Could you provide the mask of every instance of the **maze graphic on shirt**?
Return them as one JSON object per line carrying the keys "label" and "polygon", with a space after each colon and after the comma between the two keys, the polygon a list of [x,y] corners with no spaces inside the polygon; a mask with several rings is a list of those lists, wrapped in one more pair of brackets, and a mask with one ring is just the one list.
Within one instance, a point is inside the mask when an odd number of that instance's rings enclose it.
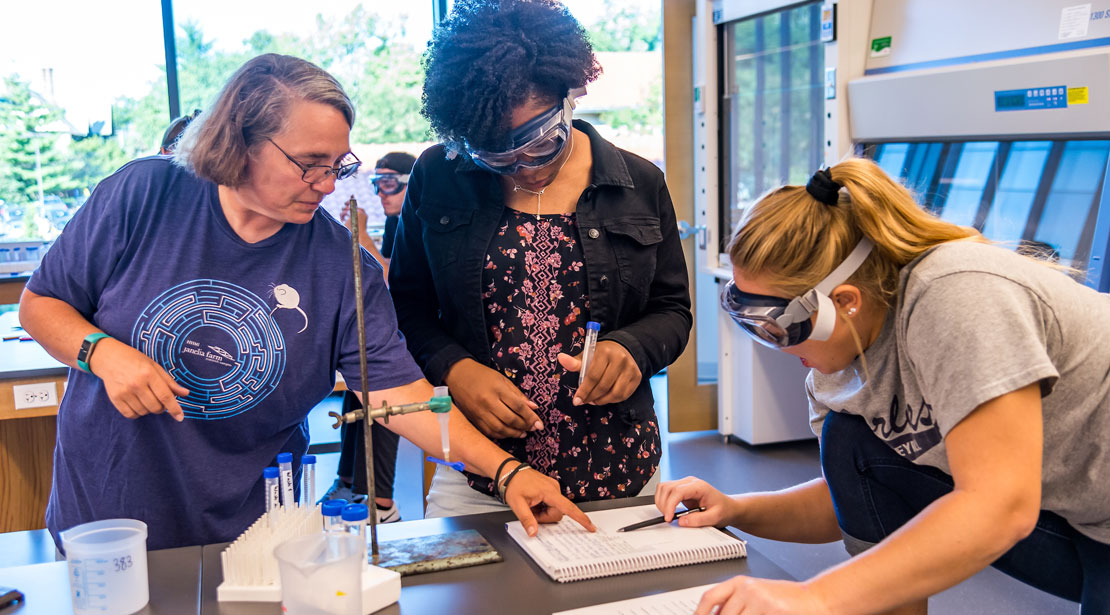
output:
{"label": "maze graphic on shirt", "polygon": [[131,345],[155,360],[182,386],[190,390],[188,397],[178,398],[187,418],[202,419],[225,419],[252,409],[275,390],[284,372],[287,352],[283,336],[270,314],[270,307],[256,295],[238,286],[220,280],[202,279],[182,283],[163,292],[144,309],[133,329]]}

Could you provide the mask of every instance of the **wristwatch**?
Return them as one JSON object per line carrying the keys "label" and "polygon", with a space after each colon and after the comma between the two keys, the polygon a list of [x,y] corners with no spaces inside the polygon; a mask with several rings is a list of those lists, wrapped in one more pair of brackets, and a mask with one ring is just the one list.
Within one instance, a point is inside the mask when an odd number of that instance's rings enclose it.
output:
{"label": "wristwatch", "polygon": [[77,365],[84,371],[91,373],[91,369],[88,363],[97,344],[102,339],[111,337],[107,334],[102,332],[94,332],[85,337],[83,341],[77,356]]}

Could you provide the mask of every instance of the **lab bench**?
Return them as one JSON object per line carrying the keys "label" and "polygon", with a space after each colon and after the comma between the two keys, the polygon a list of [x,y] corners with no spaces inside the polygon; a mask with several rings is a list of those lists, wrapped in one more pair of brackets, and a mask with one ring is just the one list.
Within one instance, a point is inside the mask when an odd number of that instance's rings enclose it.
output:
{"label": "lab bench", "polygon": [[[437,519],[430,519],[382,525],[378,527],[379,541],[427,536],[466,529],[478,530],[504,558],[502,562],[440,572],[403,577],[400,601],[376,613],[383,615],[486,615],[493,612],[514,615],[548,615],[554,612],[722,581],[737,575],[793,581],[791,576],[749,545],[747,558],[692,565],[562,584],[550,580],[505,532],[505,523],[515,519],[510,511]],[[217,602],[216,595],[223,575],[219,556],[226,543],[148,552],[151,604],[139,613],[199,613],[203,615],[280,615],[280,603]],[[0,584],[16,587],[28,597],[18,615],[71,614],[65,561],[31,566],[0,569]],[[650,496],[582,504],[583,510],[590,511],[651,503]]]}

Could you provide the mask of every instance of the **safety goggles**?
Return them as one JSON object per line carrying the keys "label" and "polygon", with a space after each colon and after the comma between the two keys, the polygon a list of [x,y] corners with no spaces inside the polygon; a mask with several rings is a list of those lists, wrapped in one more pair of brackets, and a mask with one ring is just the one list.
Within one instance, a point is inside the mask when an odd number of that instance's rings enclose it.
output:
{"label": "safety goggles", "polygon": [[[721,293],[721,306],[742,329],[758,342],[766,346],[779,349],[799,344],[807,340],[825,341],[830,337],[835,325],[835,307],[829,295],[838,286],[846,281],[859,267],[871,252],[874,244],[864,236],[845,260],[815,287],[802,295],[792,299],[748,293],[739,290],[731,280]],[[815,322],[810,319],[815,312],[817,317]]]}
{"label": "safety goggles", "polygon": [[410,174],[384,173],[370,176],[370,181],[373,187],[375,194],[394,195],[403,191],[409,180]]}
{"label": "safety goggles", "polygon": [[562,102],[517,128],[510,135],[510,148],[501,152],[491,152],[472,148],[467,144],[466,149],[472,160],[481,168],[500,175],[512,175],[524,168],[533,169],[543,167],[553,162],[565,148],[570,136],[573,105],[571,97],[567,96]]}

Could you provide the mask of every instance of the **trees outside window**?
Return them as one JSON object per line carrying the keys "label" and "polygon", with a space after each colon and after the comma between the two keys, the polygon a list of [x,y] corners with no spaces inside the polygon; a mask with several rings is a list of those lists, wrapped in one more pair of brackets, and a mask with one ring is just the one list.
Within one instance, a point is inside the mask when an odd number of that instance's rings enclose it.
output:
{"label": "trees outside window", "polygon": [[[134,158],[155,154],[169,118],[166,73],[160,39],[160,15],[148,0],[122,0],[115,18],[80,0],[63,0],[49,22],[16,13],[0,27],[0,56],[14,59],[0,62],[0,240],[52,238],[100,180]],[[337,76],[359,109],[351,140],[355,149],[374,156],[378,146],[419,150],[430,140],[427,124],[419,113],[423,75],[420,58],[431,31],[431,4],[403,7],[356,0],[338,0],[324,9],[291,2],[243,3],[252,6],[249,19],[238,19],[227,11],[247,11],[242,5],[220,7],[216,0],[179,0],[174,3],[178,85],[182,112],[205,107],[232,72],[250,57],[269,51],[307,58]],[[591,11],[579,16],[599,52],[657,53],[661,47],[658,0],[608,0],[600,4],[568,0],[572,12]],[[635,150],[620,136],[661,133],[661,78],[634,104],[600,110],[595,120],[615,133],[617,143]],[[307,17],[288,18],[294,11]]]}

